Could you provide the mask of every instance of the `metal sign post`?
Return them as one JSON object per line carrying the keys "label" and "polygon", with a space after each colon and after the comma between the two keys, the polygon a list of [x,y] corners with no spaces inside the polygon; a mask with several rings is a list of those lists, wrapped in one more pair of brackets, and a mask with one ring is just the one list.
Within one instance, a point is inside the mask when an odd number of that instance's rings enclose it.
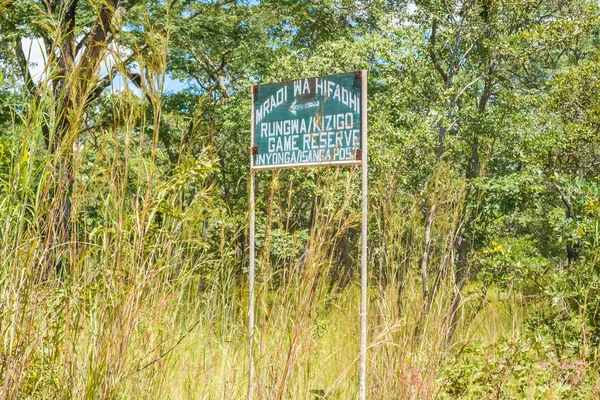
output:
{"label": "metal sign post", "polygon": [[325,166],[361,165],[362,170],[361,273],[361,298],[360,315],[361,327],[360,350],[360,400],[366,400],[367,302],[367,75],[366,70],[349,73],[313,78],[303,78],[293,81],[256,86],[252,88],[250,199],[249,266],[249,310],[248,314],[249,334],[249,377],[248,400],[254,399],[255,371],[253,353],[253,343],[255,328],[255,242],[255,174],[257,170],[302,167]]}
{"label": "metal sign post", "polygon": [[[248,399],[253,400],[254,378],[253,341],[255,324],[254,320],[255,304],[255,293],[254,289],[255,281],[255,175],[253,159],[254,158],[251,154],[250,169],[250,206],[249,249],[249,310],[248,314],[249,334],[249,378]],[[251,118],[251,148],[254,149],[254,94],[256,86],[252,87],[252,104],[251,109],[252,113]]]}
{"label": "metal sign post", "polygon": [[360,400],[366,400],[366,368],[367,336],[367,271],[367,235],[368,231],[367,200],[367,182],[368,176],[367,153],[367,72],[362,70],[361,100],[361,111],[362,117],[361,121],[362,141],[362,182],[361,187],[362,201],[361,236],[361,330],[360,353]]}

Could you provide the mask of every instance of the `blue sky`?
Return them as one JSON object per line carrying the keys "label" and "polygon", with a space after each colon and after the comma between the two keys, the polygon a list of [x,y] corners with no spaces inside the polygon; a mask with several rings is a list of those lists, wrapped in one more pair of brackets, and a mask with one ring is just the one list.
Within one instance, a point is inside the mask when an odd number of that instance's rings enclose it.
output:
{"label": "blue sky", "polygon": [[[23,38],[22,45],[24,52],[30,63],[30,71],[35,82],[39,82],[43,77],[46,61],[46,56],[42,41],[38,39]],[[181,90],[186,87],[185,83],[181,81],[173,79],[167,76],[165,80],[165,92],[176,92]],[[122,76],[118,73],[108,90],[119,91],[123,90],[126,86]],[[112,64],[112,58],[108,57],[101,67],[100,76],[105,75]],[[133,84],[129,84],[128,87],[135,92],[139,94],[140,92]]]}

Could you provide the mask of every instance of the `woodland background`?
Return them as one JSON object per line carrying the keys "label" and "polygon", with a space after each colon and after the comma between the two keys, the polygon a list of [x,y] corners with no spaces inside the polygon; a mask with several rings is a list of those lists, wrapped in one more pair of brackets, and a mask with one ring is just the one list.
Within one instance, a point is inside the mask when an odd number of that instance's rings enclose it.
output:
{"label": "woodland background", "polygon": [[[372,399],[588,399],[600,397],[598,354],[600,343],[600,4],[594,0],[265,0],[261,1],[117,0],[0,0],[0,398],[7,399],[105,398],[242,399],[247,393],[248,222],[250,87],[257,84],[364,69],[369,73],[369,314],[368,391]],[[260,399],[351,399],[358,392],[360,170],[347,167],[264,172],[257,175],[257,325],[255,355]]]}

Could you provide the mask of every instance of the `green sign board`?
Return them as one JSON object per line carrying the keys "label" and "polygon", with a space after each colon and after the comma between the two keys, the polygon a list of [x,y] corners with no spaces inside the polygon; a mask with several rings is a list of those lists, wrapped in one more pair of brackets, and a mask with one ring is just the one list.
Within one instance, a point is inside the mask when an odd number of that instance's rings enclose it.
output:
{"label": "green sign board", "polygon": [[362,93],[362,72],[352,72],[343,74],[311,78],[304,78],[293,81],[255,86],[253,90],[253,112],[252,165],[254,169],[280,168],[325,165],[345,165],[361,163],[362,121],[362,100],[366,94]]}

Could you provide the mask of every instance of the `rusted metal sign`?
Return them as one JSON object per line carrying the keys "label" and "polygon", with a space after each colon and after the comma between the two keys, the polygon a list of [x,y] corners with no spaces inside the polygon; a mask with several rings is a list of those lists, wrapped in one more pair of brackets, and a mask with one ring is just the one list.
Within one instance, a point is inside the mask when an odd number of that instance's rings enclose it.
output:
{"label": "rusted metal sign", "polygon": [[361,159],[362,86],[363,72],[353,72],[322,77],[304,78],[287,82],[255,86],[253,90],[253,122],[252,165],[253,169],[283,168],[324,165],[344,165],[360,163]]}

